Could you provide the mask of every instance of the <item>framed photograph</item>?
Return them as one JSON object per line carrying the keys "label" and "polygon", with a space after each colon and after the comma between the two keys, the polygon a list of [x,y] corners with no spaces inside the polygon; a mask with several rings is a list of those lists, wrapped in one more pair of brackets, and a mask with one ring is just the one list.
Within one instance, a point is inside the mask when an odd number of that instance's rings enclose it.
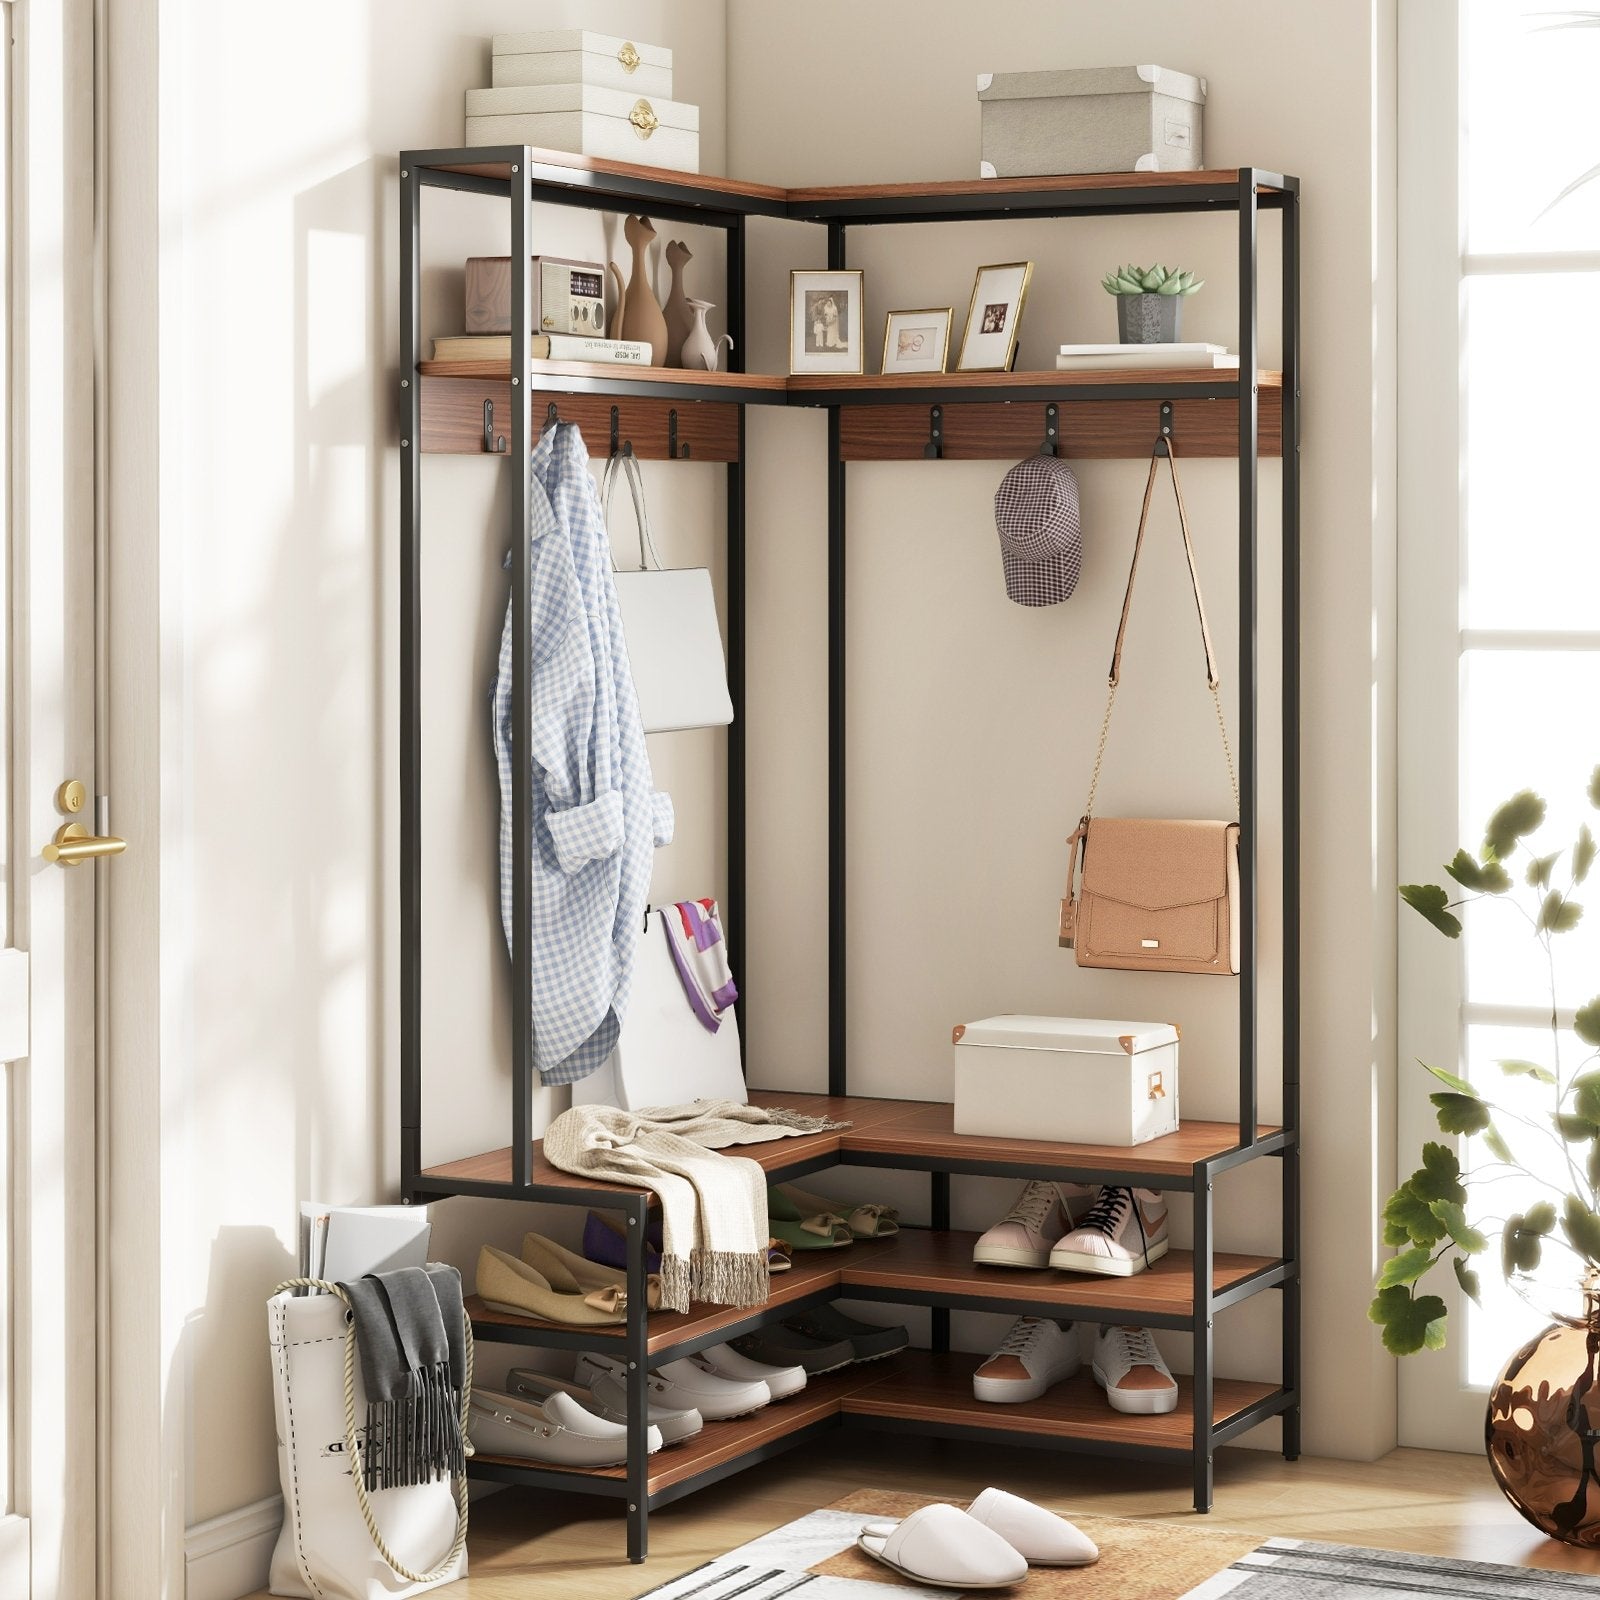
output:
{"label": "framed photograph", "polygon": [[889,311],[886,321],[884,348],[881,371],[885,374],[898,373],[941,373],[945,370],[953,311],[953,307]]}
{"label": "framed photograph", "polygon": [[1009,371],[1016,351],[1020,323],[1033,268],[1032,261],[979,267],[957,363],[958,371]]}
{"label": "framed photograph", "polygon": [[791,374],[860,374],[864,372],[864,274],[858,270],[822,271],[791,271],[790,319]]}

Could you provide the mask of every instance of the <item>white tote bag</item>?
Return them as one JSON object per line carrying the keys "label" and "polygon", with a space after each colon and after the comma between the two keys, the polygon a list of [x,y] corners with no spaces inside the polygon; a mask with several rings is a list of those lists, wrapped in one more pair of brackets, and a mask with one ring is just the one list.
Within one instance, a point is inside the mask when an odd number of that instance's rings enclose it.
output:
{"label": "white tote bag", "polygon": [[645,733],[728,725],[734,718],[710,574],[705,568],[663,569],[650,536],[639,465],[631,450],[624,447],[608,459],[602,482],[602,508],[609,530],[611,490],[620,464],[632,496],[638,530],[640,569],[613,572],[622,617],[627,651]]}
{"label": "white tote bag", "polygon": [[610,1104],[625,1110],[685,1104],[696,1099],[747,1101],[735,1007],[724,1009],[716,1033],[708,1032],[692,1011],[669,948],[665,911],[652,910],[636,954],[632,994],[616,1047],[599,1070],[573,1084],[573,1104]]}
{"label": "white tote bag", "polygon": [[[336,1284],[297,1278],[281,1286],[267,1303],[280,1477],[286,1515],[270,1566],[270,1593],[307,1600],[385,1600],[418,1594],[466,1576],[467,1493],[465,1479],[386,1488],[368,1493],[356,1464],[362,1447],[355,1419],[366,1415],[366,1399],[349,1310]],[[291,1295],[289,1288],[314,1286],[329,1291],[308,1297]],[[466,1405],[470,1398],[471,1339],[469,1329]]]}

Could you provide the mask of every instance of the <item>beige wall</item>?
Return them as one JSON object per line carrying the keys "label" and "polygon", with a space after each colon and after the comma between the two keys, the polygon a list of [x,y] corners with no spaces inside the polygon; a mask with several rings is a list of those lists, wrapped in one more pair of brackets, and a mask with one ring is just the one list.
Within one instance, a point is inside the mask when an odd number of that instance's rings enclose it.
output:
{"label": "beige wall", "polygon": [[[233,7],[163,0],[162,565],[168,1151],[184,1230],[170,1241],[183,1333],[173,1358],[189,1416],[183,1519],[191,1524],[276,1492],[260,1300],[291,1269],[297,1199],[386,1200],[397,1182],[395,280],[395,150],[457,141],[462,89],[485,81],[490,32],[597,21],[578,1],[289,3],[270,29]],[[1370,60],[1388,53],[1368,6],[1007,4],[980,14],[944,0],[754,5],[701,0],[616,0],[603,24],[675,47],[678,97],[701,104],[704,167],[740,175],[787,182],[936,177],[976,170],[975,70],[1148,58],[1154,16],[1164,62],[1211,76],[1208,145],[1213,165],[1253,159],[1299,172],[1307,184],[1306,710],[1308,1448],[1361,1456],[1392,1440],[1392,1376],[1361,1314],[1375,1247],[1367,1221],[1388,1160],[1391,1028],[1387,837],[1390,674],[1389,374],[1372,349],[1390,216],[1368,173],[1384,159]],[[1225,1115],[1232,1067],[1232,984],[1077,974],[1052,939],[1065,832],[1078,813],[1139,470],[1133,462],[1085,466],[1086,577],[1069,607],[1027,615],[1003,600],[988,505],[999,465],[913,464],[851,472],[851,1044],[857,1089],[942,1096],[951,1021],[1008,1008],[1173,1016],[1185,1022],[1185,1111]],[[497,924],[486,697],[504,601],[505,487],[481,460],[428,462],[425,961],[429,1160],[503,1143],[509,1095],[505,964]],[[751,414],[752,1078],[773,1085],[820,1085],[824,1013],[823,426],[819,415]],[[1233,340],[1228,224],[1199,218],[913,230],[851,245],[867,276],[872,329],[890,305],[965,304],[976,264],[1028,255],[1040,261],[1022,360],[1044,366],[1054,337],[1103,338],[1110,311],[1095,282],[1114,259],[1181,256],[1211,279],[1189,311],[1194,336]],[[1165,803],[1219,813],[1228,798],[1165,516],[1142,590],[1104,793],[1107,807]],[[658,778],[678,799],[681,842],[659,860],[657,896],[721,887],[721,738],[654,740]],[[454,331],[459,258],[505,246],[490,202],[430,198],[426,332]],[[751,365],[781,371],[787,269],[822,263],[820,229],[755,225]],[[646,466],[668,561],[716,561],[720,472]],[[1198,462],[1186,474],[1219,639],[1233,639],[1231,468]],[[1271,1249],[1275,1168],[1230,1179],[1221,1205],[1223,1242]],[[1218,1343],[1223,1372],[1265,1371],[1276,1349],[1267,1301],[1234,1313]],[[440,1216],[440,1250],[468,1266],[480,1237],[516,1238],[522,1217],[457,1201]],[[616,246],[602,222],[562,210],[537,219],[551,250],[600,254]],[[966,1185],[957,1197],[967,1221],[984,1221],[1006,1186]],[[715,244],[693,244],[714,283]]]}
{"label": "beige wall", "polygon": [[[277,1492],[261,1303],[274,1282],[292,1271],[298,1199],[361,1203],[391,1198],[398,1179],[396,803],[397,277],[396,151],[459,144],[463,89],[486,84],[492,32],[592,23],[594,9],[575,0],[286,4],[268,26],[242,8],[170,0],[161,6],[171,133],[162,152],[164,201],[174,241],[164,265],[176,315],[163,332],[162,378],[175,411],[163,445],[171,508],[161,531],[162,565],[177,578],[167,620],[167,812],[185,820],[168,872],[175,899],[166,920],[175,962],[185,924],[193,960],[174,978],[176,1025],[162,1070],[182,1117],[184,1232],[174,1241],[185,1327],[176,1362],[189,1391],[185,1521],[191,1524]],[[497,796],[488,743],[488,700],[507,588],[499,563],[509,541],[507,474],[476,458],[426,463],[426,1028],[428,1160],[503,1144],[509,1119],[508,1005],[494,863]],[[657,895],[716,892],[722,866],[721,736],[697,733],[653,741],[658,780],[679,803],[679,843],[658,858]],[[624,0],[607,8],[607,26],[675,47],[676,96],[700,104],[705,170],[723,167],[723,7],[694,0]],[[505,210],[489,200],[434,194],[425,201],[425,333],[461,332],[461,259],[505,249]],[[663,558],[682,566],[716,558],[722,470],[645,465]],[[564,208],[540,208],[534,235],[551,253],[622,259],[615,222]],[[514,1242],[526,1219],[505,1209],[454,1206],[440,1243],[466,1266],[480,1237]],[[720,241],[705,230],[669,230],[690,237],[706,293],[720,301]]]}
{"label": "beige wall", "polygon": [[[1355,0],[1310,7],[1235,0],[1196,5],[970,5],[953,0],[816,0],[803,7],[729,6],[729,145],[736,175],[789,184],[975,176],[979,148],[975,72],[1151,60],[1208,77],[1207,165],[1255,164],[1300,174],[1305,184],[1304,952],[1306,1448],[1368,1457],[1394,1442],[1394,1373],[1364,1315],[1376,1248],[1371,1219],[1392,1150],[1392,377],[1387,283],[1392,259],[1391,167],[1392,9]],[[947,1095],[951,1023],[1006,1010],[1180,1020],[1185,1114],[1224,1117],[1236,1103],[1236,988],[1198,978],[1079,972],[1053,938],[1068,832],[1082,809],[1144,469],[1138,462],[1088,462],[1079,471],[1085,530],[1085,576],[1070,604],[1031,614],[1005,600],[989,503],[1003,464],[911,463],[851,467],[848,556],[850,1085],[876,1094]],[[763,616],[751,684],[752,832],[751,1060],[757,1081],[818,1088],[824,1082],[823,435],[821,419],[755,414],[751,427],[752,587]],[[890,307],[965,307],[979,263],[1036,259],[1018,366],[1050,367],[1055,342],[1115,337],[1101,273],[1125,259],[1183,261],[1208,280],[1185,310],[1186,336],[1235,343],[1237,282],[1231,219],[1200,216],[853,230],[848,261],[865,269],[869,369]],[[1229,799],[1168,500],[1142,573],[1099,809],[1222,816]],[[1236,729],[1235,470],[1226,462],[1196,462],[1183,473]],[[753,360],[782,369],[788,269],[825,264],[822,229],[760,231],[751,263]],[[1275,1249],[1277,1166],[1267,1162],[1218,1186],[1219,1243],[1255,1252]],[[1263,822],[1263,1110],[1272,1117],[1280,835]],[[1223,1375],[1264,1375],[1276,1360],[1275,1298],[1228,1313],[1217,1333]],[[956,1220],[982,1226],[1005,1187],[958,1183]],[[1276,576],[1263,586],[1263,669],[1275,672]],[[1263,697],[1266,793],[1278,780],[1277,705]],[[1263,468],[1263,543],[1276,539],[1277,464]],[[1277,360],[1276,296],[1263,294],[1264,359]],[[1262,271],[1276,273],[1276,221],[1262,224]],[[955,1331],[976,1347],[1003,1325],[993,1318]]]}

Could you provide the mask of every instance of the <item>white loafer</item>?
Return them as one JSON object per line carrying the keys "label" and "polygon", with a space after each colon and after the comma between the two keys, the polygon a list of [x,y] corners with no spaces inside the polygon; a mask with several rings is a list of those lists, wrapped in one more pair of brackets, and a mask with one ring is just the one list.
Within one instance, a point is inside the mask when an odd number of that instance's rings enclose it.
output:
{"label": "white loafer", "polygon": [[[475,1450],[485,1454],[566,1466],[609,1466],[623,1464],[627,1457],[627,1428],[593,1415],[566,1394],[555,1393],[539,1406],[508,1394],[477,1388],[473,1389],[467,1429]],[[648,1449],[653,1452],[661,1447],[661,1434],[653,1427],[647,1430]]]}
{"label": "white loafer", "polygon": [[803,1366],[777,1366],[751,1359],[726,1344],[709,1347],[690,1359],[718,1376],[742,1383],[764,1382],[772,1399],[779,1400],[798,1394],[806,1387],[807,1375]]}
{"label": "white loafer", "polygon": [[1100,1558],[1097,1545],[1070,1522],[1040,1506],[997,1488],[987,1488],[967,1507],[967,1514],[999,1535],[1032,1566],[1080,1567],[1092,1564]]}
{"label": "white loafer", "polygon": [[[561,1391],[601,1418],[624,1425],[627,1419],[627,1393],[624,1378],[611,1372],[598,1370],[587,1388],[532,1369],[513,1368],[506,1379],[510,1392],[538,1404]],[[692,1437],[702,1430],[703,1420],[696,1410],[674,1410],[647,1403],[647,1424],[659,1430],[664,1446],[670,1446]]]}
{"label": "white loafer", "polygon": [[916,1584],[961,1590],[996,1589],[1012,1586],[1027,1576],[1028,1561],[997,1532],[953,1506],[938,1504],[921,1508],[898,1523],[866,1523],[856,1543],[863,1552]]}
{"label": "white loafer", "polygon": [[676,1408],[695,1408],[708,1421],[724,1420],[749,1414],[770,1403],[772,1395],[765,1382],[729,1379],[700,1366],[692,1358],[679,1358],[654,1369],[654,1376],[665,1381],[666,1386],[660,1397],[660,1403]]}

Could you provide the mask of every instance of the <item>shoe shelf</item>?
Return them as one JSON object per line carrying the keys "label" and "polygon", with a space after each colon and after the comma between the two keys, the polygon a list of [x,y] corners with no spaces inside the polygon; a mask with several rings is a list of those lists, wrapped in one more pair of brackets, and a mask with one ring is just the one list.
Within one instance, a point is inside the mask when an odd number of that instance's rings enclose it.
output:
{"label": "shoe shelf", "polygon": [[[751,1102],[850,1123],[846,1128],[738,1148],[733,1152],[758,1162],[773,1183],[793,1180],[837,1164],[906,1168],[919,1171],[1086,1182],[1117,1182],[1166,1190],[1190,1190],[1205,1174],[1282,1152],[1296,1142],[1292,1133],[1269,1124],[1258,1124],[1253,1142],[1241,1143],[1237,1123],[1187,1121],[1174,1133],[1132,1148],[957,1135],[953,1128],[953,1107],[947,1103],[910,1101],[751,1089]],[[579,1203],[578,1189],[596,1206],[606,1205],[606,1197],[640,1193],[626,1186],[597,1184],[551,1167],[535,1140],[533,1156],[533,1193],[515,1184],[511,1146],[420,1170],[413,1186],[419,1194],[530,1198]]]}
{"label": "shoe shelf", "polygon": [[[471,1307],[478,1338],[525,1346],[606,1350],[626,1364],[630,1416],[628,1464],[590,1473],[477,1457],[474,1476],[616,1497],[626,1510],[628,1558],[645,1559],[648,1510],[841,1423],[1190,1464],[1197,1511],[1211,1508],[1214,1447],[1280,1414],[1285,1458],[1299,1454],[1299,852],[1300,224],[1298,179],[1264,169],[784,188],[509,146],[401,153],[399,168],[399,683],[401,1192],[413,1203],[465,1195],[619,1211],[630,1257],[628,1323],[617,1329],[573,1329]],[[578,424],[594,459],[628,449],[643,459],[725,464],[727,650],[735,717],[727,736],[727,905],[733,972],[744,979],[747,871],[745,415],[755,405],[826,409],[828,699],[828,1094],[752,1093],[752,1100],[832,1117],[849,1127],[741,1149],[774,1183],[851,1165],[927,1172],[932,1226],[839,1251],[800,1254],[761,1308],[694,1307],[685,1317],[645,1310],[643,1241],[655,1199],[644,1191],[575,1177],[550,1167],[535,1139],[531,961],[512,963],[510,1143],[464,1159],[423,1167],[422,798],[423,457],[482,453],[508,461],[513,604],[532,592],[526,446],[552,418]],[[1052,442],[1068,458],[1148,458],[1158,436],[1180,455],[1236,461],[1239,605],[1235,674],[1241,710],[1241,957],[1237,1118],[1186,1122],[1176,1133],[1132,1149],[956,1135],[949,1105],[849,1095],[850,979],[847,844],[849,462],[926,459],[1014,460]],[[1237,368],[802,377],[743,373],[750,219],[776,217],[822,226],[829,269],[846,269],[850,238],[869,225],[1231,213],[1238,263]],[[423,361],[423,197],[437,187],[492,197],[503,207],[517,301],[541,238],[535,202],[703,226],[723,233],[729,373],[552,363]],[[814,1380],[802,1395],[647,1457],[644,1416],[647,1369],[834,1297],[929,1307],[930,1351]],[[950,1230],[951,1180],[964,1175],[1132,1185],[1193,1195],[1192,1247],[1129,1279],[975,1267],[971,1236]],[[1116,1414],[1086,1375],[1024,1405],[983,1405],[970,1392],[976,1357],[949,1354],[951,1313],[960,1309],[1124,1322],[1190,1333],[1194,1377],[1180,1377],[1179,1409],[1163,1418]],[[1217,1252],[1214,1187],[1233,1167],[1275,1158],[1282,1176],[1282,1244],[1279,1258]],[[1282,1300],[1279,1382],[1247,1383],[1215,1376],[1217,1315],[1269,1289]],[[1259,234],[1276,213],[1280,370],[1263,368]],[[1273,930],[1283,1033],[1270,1041],[1263,1027],[1257,927]],[[512,877],[524,884],[534,869],[526,787],[514,801]],[[1263,761],[1263,685],[1269,667],[1277,676],[1276,757]],[[1260,463],[1277,456],[1278,526],[1263,529]],[[1263,1074],[1280,1086],[1283,1127],[1261,1124],[1257,1110]],[[513,702],[531,705],[531,651],[518,647]],[[1281,636],[1264,638],[1261,606],[1268,582],[1277,589]],[[1256,847],[1275,837],[1280,859],[1263,874]]]}

